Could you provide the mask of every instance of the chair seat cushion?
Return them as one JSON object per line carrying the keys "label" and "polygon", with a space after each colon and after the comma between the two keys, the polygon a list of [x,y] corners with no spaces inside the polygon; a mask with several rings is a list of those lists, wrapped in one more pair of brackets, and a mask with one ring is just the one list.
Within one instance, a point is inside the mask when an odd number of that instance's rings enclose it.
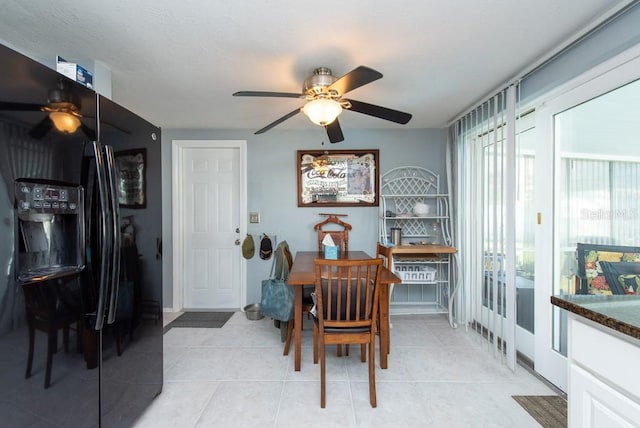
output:
{"label": "chair seat cushion", "polygon": [[328,328],[326,326],[324,330],[325,334],[340,333],[366,333],[370,332],[370,328],[366,327],[348,328]]}
{"label": "chair seat cushion", "polygon": [[[370,327],[366,326],[362,327],[325,327],[323,331],[327,334],[338,333],[366,333],[371,331]],[[312,318],[315,325],[319,327],[319,321],[315,314]]]}

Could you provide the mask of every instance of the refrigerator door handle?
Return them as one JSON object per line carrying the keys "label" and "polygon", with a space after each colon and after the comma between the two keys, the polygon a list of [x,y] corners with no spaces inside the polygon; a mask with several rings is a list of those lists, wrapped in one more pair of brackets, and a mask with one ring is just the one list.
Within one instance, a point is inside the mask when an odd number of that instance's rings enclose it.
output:
{"label": "refrigerator door handle", "polygon": [[113,147],[104,144],[103,148],[105,156],[106,176],[108,185],[109,209],[111,213],[112,229],[111,241],[112,249],[111,253],[109,295],[108,315],[107,324],[114,324],[116,317],[117,297],[118,295],[120,271],[120,249],[121,245],[120,224],[119,199],[118,185],[119,181],[118,171],[116,167]]}
{"label": "refrigerator door handle", "polygon": [[98,299],[96,311],[95,330],[103,329],[107,295],[109,290],[109,268],[110,260],[108,256],[111,252],[111,235],[112,223],[110,219],[110,209],[108,206],[108,193],[106,170],[102,146],[98,141],[93,141],[92,143],[96,168],[96,179],[98,190],[100,226],[100,263],[98,289]]}

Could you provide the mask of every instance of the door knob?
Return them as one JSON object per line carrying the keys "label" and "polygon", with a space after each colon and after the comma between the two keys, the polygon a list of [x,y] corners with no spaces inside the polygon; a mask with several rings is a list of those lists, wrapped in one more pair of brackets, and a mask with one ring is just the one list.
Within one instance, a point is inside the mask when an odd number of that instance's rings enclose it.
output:
{"label": "door knob", "polygon": [[235,240],[235,245],[240,245],[240,240],[238,239]]}
{"label": "door knob", "polygon": [[240,233],[240,229],[238,228],[236,228],[235,232],[238,233]]}

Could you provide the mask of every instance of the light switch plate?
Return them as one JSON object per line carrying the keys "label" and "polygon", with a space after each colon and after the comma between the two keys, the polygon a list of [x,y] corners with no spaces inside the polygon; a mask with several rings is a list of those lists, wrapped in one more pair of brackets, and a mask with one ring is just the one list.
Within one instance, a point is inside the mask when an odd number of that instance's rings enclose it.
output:
{"label": "light switch plate", "polygon": [[260,216],[259,212],[251,212],[249,215],[249,222],[252,223],[260,223]]}

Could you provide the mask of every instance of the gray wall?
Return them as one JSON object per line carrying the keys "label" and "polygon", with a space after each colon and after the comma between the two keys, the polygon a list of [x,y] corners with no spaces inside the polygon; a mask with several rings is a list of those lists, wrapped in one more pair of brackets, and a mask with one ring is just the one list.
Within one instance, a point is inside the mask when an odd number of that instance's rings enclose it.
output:
{"label": "gray wall", "polygon": [[[247,140],[248,191],[247,204],[249,212],[260,211],[261,223],[242,225],[257,241],[261,233],[276,234],[278,241],[286,240],[292,251],[317,249],[316,237],[312,226],[323,219],[318,212],[347,213],[345,220],[354,226],[350,236],[350,248],[374,253],[378,235],[378,207],[328,208],[297,208],[296,149],[380,149],[379,167],[382,173],[399,166],[421,166],[440,174],[443,188],[446,184],[445,167],[446,129],[353,130],[344,129],[346,140],[341,143],[320,145],[327,138],[321,129],[310,124],[308,130],[292,131],[272,130],[259,136],[253,135],[253,131],[225,130],[192,130],[162,129],[163,165],[163,243],[164,253],[163,276],[164,281],[163,302],[165,309],[173,305],[172,274],[172,243],[171,170],[172,140]],[[247,262],[247,303],[260,302],[261,280],[269,276],[271,261],[261,260],[257,255]]]}
{"label": "gray wall", "polygon": [[546,63],[534,70],[522,79],[521,98],[523,102],[529,101],[562,84],[576,77],[582,73],[640,43],[640,1],[636,0],[618,16],[612,19],[604,25],[596,29],[577,42],[558,54]]}

